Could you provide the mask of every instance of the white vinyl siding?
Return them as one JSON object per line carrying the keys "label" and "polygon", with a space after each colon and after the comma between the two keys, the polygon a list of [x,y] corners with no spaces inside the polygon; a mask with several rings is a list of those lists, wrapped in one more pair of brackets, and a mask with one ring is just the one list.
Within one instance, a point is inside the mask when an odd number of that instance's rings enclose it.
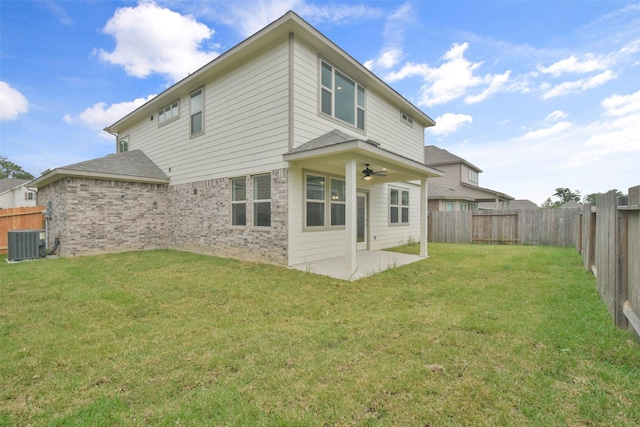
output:
{"label": "white vinyl siding", "polygon": [[326,58],[326,62],[366,88],[365,134],[353,126],[339,120],[333,119],[321,111],[322,105],[321,99],[322,93],[320,81],[322,67],[316,51],[312,49],[303,41],[296,39],[294,56],[295,66],[294,93],[294,135],[293,148],[319,136],[336,129],[364,140],[370,139],[380,143],[381,148],[420,162],[424,160],[424,138],[423,125],[413,117],[414,123],[412,127],[398,119],[402,106],[390,103],[376,90],[375,86],[359,80],[358,71],[347,67],[341,63],[337,63],[331,58]]}
{"label": "white vinyl siding", "polygon": [[272,49],[254,56],[227,73],[219,73],[205,84],[186,88],[178,101],[184,106],[190,104],[190,93],[202,86],[204,93],[203,102],[204,116],[204,133],[196,138],[190,138],[191,112],[183,114],[168,126],[159,126],[148,118],[129,128],[121,130],[121,134],[130,134],[135,144],[129,149],[142,149],[171,179],[172,185],[225,177],[255,174],[286,167],[287,163],[282,161],[282,156],[288,149],[288,95],[287,44],[285,40],[281,45],[274,45]]}

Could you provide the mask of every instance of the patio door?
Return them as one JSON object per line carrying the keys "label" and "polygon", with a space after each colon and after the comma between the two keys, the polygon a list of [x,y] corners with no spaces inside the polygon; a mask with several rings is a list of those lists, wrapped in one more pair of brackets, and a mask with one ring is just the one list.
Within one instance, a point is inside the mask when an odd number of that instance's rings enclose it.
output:
{"label": "patio door", "polygon": [[368,250],[368,218],[367,205],[368,207],[367,193],[357,192],[357,250]]}

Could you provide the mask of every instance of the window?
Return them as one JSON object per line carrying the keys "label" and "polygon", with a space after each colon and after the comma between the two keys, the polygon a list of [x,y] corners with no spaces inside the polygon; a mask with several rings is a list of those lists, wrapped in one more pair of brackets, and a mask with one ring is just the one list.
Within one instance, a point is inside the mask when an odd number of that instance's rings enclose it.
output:
{"label": "window", "polygon": [[204,132],[203,123],[203,90],[202,88],[195,91],[190,94],[190,132],[191,136],[200,134]]}
{"label": "window", "polygon": [[478,172],[474,170],[470,169],[468,171],[468,177],[469,181],[477,183],[478,181]]}
{"label": "window", "polygon": [[390,224],[409,224],[409,191],[395,188],[390,188],[389,204],[390,206],[389,220]]}
{"label": "window", "polygon": [[231,222],[233,226],[246,226],[246,177],[238,178],[231,179],[231,214],[232,220]]}
{"label": "window", "polygon": [[354,126],[364,131],[365,111],[365,89],[345,75],[323,61],[321,64],[321,112],[341,120]]}
{"label": "window", "polygon": [[129,138],[128,136],[123,138],[118,141],[118,152],[121,153],[127,152],[129,148]]}
{"label": "window", "polygon": [[253,176],[253,225],[260,227],[271,227],[271,204],[270,200],[271,196],[271,191],[270,186],[271,176],[269,174],[265,175]]}
{"label": "window", "polygon": [[411,117],[404,113],[401,113],[401,118],[403,122],[412,127],[413,125],[413,120]]}
{"label": "window", "polygon": [[452,202],[446,202],[445,209],[447,211],[454,211],[454,203]]}
{"label": "window", "polygon": [[460,206],[461,211],[465,211],[469,210],[469,208],[468,203],[462,203],[461,201]]}
{"label": "window", "polygon": [[346,216],[346,184],[344,179],[314,174],[307,174],[305,180],[306,219],[305,223],[306,227],[344,227]]}
{"label": "window", "polygon": [[168,122],[173,121],[179,118],[179,101],[176,101],[171,104],[163,108],[158,111],[158,125],[160,126]]}
{"label": "window", "polygon": [[325,225],[325,186],[326,178],[322,176],[310,175],[306,175],[306,227],[321,227]]}
{"label": "window", "polygon": [[30,192],[25,192],[25,200],[34,200],[34,194],[36,193]]}

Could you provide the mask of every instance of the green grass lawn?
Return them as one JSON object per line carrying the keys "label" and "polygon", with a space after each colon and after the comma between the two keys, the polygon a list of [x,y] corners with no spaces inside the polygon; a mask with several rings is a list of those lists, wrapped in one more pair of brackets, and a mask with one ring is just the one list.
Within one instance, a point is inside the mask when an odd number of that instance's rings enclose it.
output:
{"label": "green grass lawn", "polygon": [[[594,277],[582,269],[579,255],[572,249],[535,247],[431,244],[429,259],[350,283],[283,268],[173,251],[134,252],[102,256],[44,260],[11,264],[0,259],[0,425],[319,425],[479,425],[640,425],[640,346],[632,335],[615,327],[597,294]],[[400,249],[417,254],[417,245]]]}

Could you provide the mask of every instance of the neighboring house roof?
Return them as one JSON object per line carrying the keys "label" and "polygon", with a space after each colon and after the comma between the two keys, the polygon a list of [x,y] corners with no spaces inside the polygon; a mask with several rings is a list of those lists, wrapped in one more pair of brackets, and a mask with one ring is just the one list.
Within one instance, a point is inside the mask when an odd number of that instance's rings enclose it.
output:
{"label": "neighboring house roof", "polygon": [[169,177],[140,150],[134,150],[120,154],[111,154],[104,157],[73,164],[45,172],[31,183],[31,186],[39,188],[65,177],[77,177],[103,179],[126,181],[169,184]]}
{"label": "neighboring house roof", "polygon": [[6,178],[2,178],[4,179],[0,179],[0,194],[10,190],[16,187],[18,187],[31,181],[30,179],[24,179]]}
{"label": "neighboring house roof", "polygon": [[479,172],[482,172],[482,170],[476,166],[464,159],[445,150],[440,148],[433,145],[425,146],[424,152],[425,156],[425,164],[432,166],[447,164],[458,163],[463,163]]}
{"label": "neighboring house roof", "polygon": [[476,200],[472,197],[464,195],[459,194],[453,189],[437,184],[429,182],[428,185],[428,198],[432,199],[462,200],[473,201]]}
{"label": "neighboring house roof", "polygon": [[[523,199],[519,200],[509,200],[507,210],[519,210],[540,209],[538,205],[531,201],[527,199]],[[478,208],[482,210],[490,210],[495,209],[495,202],[483,202],[479,204]]]}
{"label": "neighboring house roof", "polygon": [[338,56],[360,72],[363,77],[360,82],[365,85],[375,85],[377,90],[384,96],[407,111],[415,120],[419,120],[425,127],[434,126],[436,122],[381,79],[337,45],[304,20],[293,11],[288,11],[286,14],[230,49],[155,97],[104,130],[110,133],[116,133],[141,117],[157,114],[157,107],[173,101],[186,88],[192,88],[205,83],[218,73],[227,72],[241,62],[264,51],[275,40],[280,40],[290,34],[295,34],[305,38],[317,51],[322,56]]}

